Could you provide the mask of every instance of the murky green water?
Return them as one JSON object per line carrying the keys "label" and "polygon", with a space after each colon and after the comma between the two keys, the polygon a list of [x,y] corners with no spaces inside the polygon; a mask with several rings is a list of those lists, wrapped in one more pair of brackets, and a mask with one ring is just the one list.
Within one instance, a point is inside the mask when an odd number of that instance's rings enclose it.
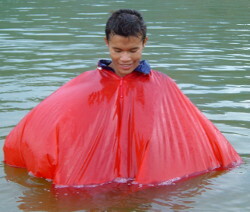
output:
{"label": "murky green water", "polygon": [[[120,8],[132,8],[140,10],[143,14],[148,24],[149,41],[145,50],[144,59],[148,59],[152,67],[169,75],[176,80],[180,87],[190,98],[216,125],[224,134],[240,154],[245,162],[242,166],[227,172],[217,172],[208,174],[171,185],[151,188],[132,192],[125,184],[113,185],[107,185],[97,188],[54,190],[49,182],[29,176],[24,169],[17,169],[6,166],[1,162],[0,167],[0,211],[75,211],[79,210],[108,211],[250,211],[249,195],[250,183],[250,131],[250,56],[249,52],[250,46],[250,2],[246,0],[206,0],[202,1],[194,0],[145,1],[101,0],[94,1],[86,0],[56,1],[40,0],[0,0],[0,144],[3,145],[4,138],[25,114],[44,98],[64,83],[84,71],[94,69],[99,58],[108,58],[108,52],[103,40],[105,23],[110,11]],[[0,156],[2,162],[3,154],[1,150]]]}

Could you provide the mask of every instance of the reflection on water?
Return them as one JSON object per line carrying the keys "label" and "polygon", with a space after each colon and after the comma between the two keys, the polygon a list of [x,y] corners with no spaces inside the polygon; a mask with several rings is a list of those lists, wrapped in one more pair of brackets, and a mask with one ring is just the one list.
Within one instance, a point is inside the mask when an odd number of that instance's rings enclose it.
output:
{"label": "reflection on water", "polygon": [[[60,86],[83,71],[94,69],[99,58],[108,58],[108,52],[103,40],[104,34],[104,24],[111,10],[119,8],[131,8],[139,9],[143,14],[148,24],[149,41],[143,58],[148,60],[153,68],[166,73],[176,80],[180,87],[190,98],[216,125],[225,135],[242,156],[245,162],[241,167],[227,173],[213,173],[169,186],[150,188],[131,193],[131,187],[124,185],[106,185],[100,188],[82,190],[51,190],[51,183],[28,176],[25,170],[12,168],[0,165],[1,200],[4,204],[0,206],[5,210],[14,211],[20,209],[28,211],[35,210],[55,210],[68,211],[76,209],[109,208],[120,211],[136,210],[141,211],[146,210],[201,211],[208,208],[216,210],[226,208],[233,211],[239,209],[250,210],[248,201],[249,179],[249,160],[250,148],[249,144],[250,126],[249,72],[250,68],[249,41],[250,32],[249,15],[250,10],[248,0],[225,0],[215,1],[177,0],[163,1],[157,0],[153,1],[111,0],[84,1],[78,0],[67,1],[31,0],[27,1],[13,0],[0,0],[0,88],[0,142],[3,146],[4,138],[15,124],[32,108]],[[1,161],[4,155],[0,153]]]}
{"label": "reflection on water", "polygon": [[134,185],[129,185],[126,183],[111,183],[96,187],[74,188],[55,188],[44,180],[29,176],[25,170],[11,167],[5,165],[4,168],[7,180],[14,182],[26,188],[22,193],[24,193],[19,198],[18,205],[19,209],[38,211],[49,209],[57,209],[65,211],[96,208],[104,210],[108,208],[118,210],[137,210],[150,209],[152,205],[156,205],[175,210],[192,208],[192,204],[196,201],[189,200],[190,205],[185,204],[185,201],[193,197],[201,195],[211,185],[210,180],[224,174],[219,172],[214,172],[191,179],[190,180],[167,186],[152,187],[144,189],[140,189]]}
{"label": "reflection on water", "polygon": [[[228,171],[218,171],[209,173],[193,178],[169,185],[153,187],[143,188],[130,184],[122,183],[110,183],[95,187],[75,188],[56,188],[45,180],[32,177],[27,174],[26,170],[10,167],[5,165],[4,168],[6,181],[15,183],[15,189],[21,185],[21,194],[17,202],[17,207],[22,210],[29,211],[57,211],[93,210],[102,211],[106,210],[113,211],[169,211],[203,211],[207,209],[214,210],[231,207],[231,211],[236,211],[239,207],[249,209],[250,205],[248,204],[249,196],[248,189],[250,185],[249,180],[250,175],[246,170],[250,164],[250,156],[246,155],[242,157],[246,161],[245,167],[241,167]],[[242,179],[246,180],[245,187],[240,187]],[[2,188],[5,189],[6,185]],[[224,199],[221,195],[225,196]]]}

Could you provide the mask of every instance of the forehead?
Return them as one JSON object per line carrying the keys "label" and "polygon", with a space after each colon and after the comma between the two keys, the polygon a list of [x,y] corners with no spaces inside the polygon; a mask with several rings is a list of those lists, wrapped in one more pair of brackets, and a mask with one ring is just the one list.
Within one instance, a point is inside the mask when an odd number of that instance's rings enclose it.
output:
{"label": "forehead", "polygon": [[129,48],[134,48],[142,46],[143,43],[142,38],[141,36],[137,37],[138,36],[131,36],[127,37],[118,35],[111,35],[109,41],[108,41],[110,46],[116,48],[126,47]]}

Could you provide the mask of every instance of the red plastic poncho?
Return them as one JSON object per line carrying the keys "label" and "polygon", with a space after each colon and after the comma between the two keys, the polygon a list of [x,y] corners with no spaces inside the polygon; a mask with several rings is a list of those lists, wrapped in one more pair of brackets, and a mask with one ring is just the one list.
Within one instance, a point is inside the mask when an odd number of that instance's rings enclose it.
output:
{"label": "red plastic poncho", "polygon": [[220,167],[226,167],[241,163],[241,159],[234,149],[219,131],[190,101],[180,90],[172,79],[162,73],[152,70],[148,76],[134,71],[122,78],[109,70],[96,70],[83,73],[60,88],[34,108],[12,131],[7,137],[4,147],[5,161],[9,165],[27,168],[33,175],[53,180],[54,185],[75,185],[98,184],[111,181],[117,178],[133,178],[136,182],[144,184],[161,182],[210,170]]}

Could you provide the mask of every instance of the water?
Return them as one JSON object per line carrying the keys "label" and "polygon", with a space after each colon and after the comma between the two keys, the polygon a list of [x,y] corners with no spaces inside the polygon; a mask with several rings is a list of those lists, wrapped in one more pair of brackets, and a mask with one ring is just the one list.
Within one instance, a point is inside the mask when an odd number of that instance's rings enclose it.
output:
{"label": "water", "polygon": [[[189,97],[224,134],[243,158],[244,164],[238,168],[225,172],[214,172],[170,185],[154,187],[131,192],[131,187],[126,184],[107,184],[97,188],[61,189],[54,189],[50,182],[29,176],[25,170],[12,168],[0,163],[0,211],[82,211],[86,210],[99,211],[241,211],[250,210],[249,196],[250,182],[250,142],[249,138],[250,118],[250,100],[249,96],[250,86],[250,41],[250,25],[249,20],[250,4],[248,0],[209,0],[200,1],[196,0],[143,1],[81,0],[64,1],[34,0],[25,1],[17,0],[0,0],[0,115],[0,144],[3,145],[4,138],[25,114],[47,96],[70,79],[87,70],[95,69],[97,62],[100,58],[108,58],[108,51],[103,41],[105,20],[109,17],[110,11],[120,8],[132,8],[140,10],[143,14],[148,24],[149,41],[144,53],[144,59],[148,60],[153,68],[163,72],[175,79],[180,87]],[[0,157],[3,161],[3,154],[1,150]]]}

